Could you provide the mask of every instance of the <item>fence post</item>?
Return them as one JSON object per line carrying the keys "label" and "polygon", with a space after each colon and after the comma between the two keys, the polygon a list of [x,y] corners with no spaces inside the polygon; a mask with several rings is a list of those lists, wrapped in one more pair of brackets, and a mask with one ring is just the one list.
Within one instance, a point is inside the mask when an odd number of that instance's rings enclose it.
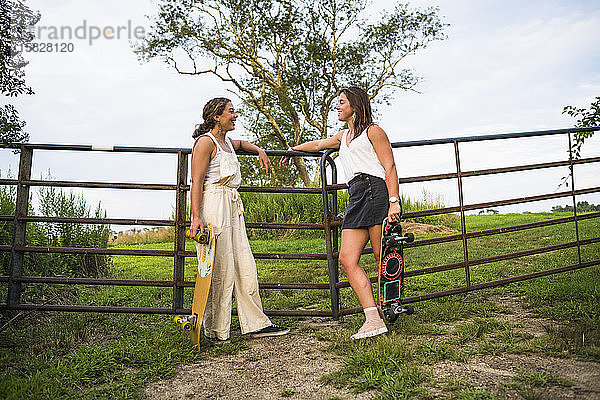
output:
{"label": "fence post", "polygon": [[185,250],[185,237],[187,206],[187,191],[185,187],[187,186],[188,166],[188,156],[179,149],[178,154],[177,182],[175,216],[174,271],[173,294],[173,311],[183,308],[184,292],[183,284],[185,279],[185,256],[182,254]]}
{"label": "fence post", "polygon": [[572,149],[572,144],[571,133],[569,130],[568,134],[569,156],[569,166],[571,178],[571,191],[574,217],[576,238],[577,245],[578,259],[578,264],[581,265],[581,246],[579,237],[578,224],[577,206],[576,201],[575,187],[574,174],[574,167]]}
{"label": "fence post", "polygon": [[[339,242],[338,237],[339,229],[337,226],[332,228],[332,250],[339,253]],[[337,184],[337,168],[335,163],[333,159],[328,155],[326,157],[329,161],[332,173],[332,177],[331,181],[332,185]],[[332,194],[332,210],[331,215],[337,218],[338,212],[338,194],[336,189]],[[339,264],[338,259],[339,258],[335,258],[334,261],[336,265],[336,277],[340,277],[337,273]],[[339,289],[336,289],[336,295],[339,299]]]}
{"label": "fence post", "polygon": [[30,188],[28,184],[23,183],[31,178],[31,169],[32,165],[33,149],[25,146],[21,146],[16,197],[15,209],[13,223],[13,239],[11,251],[11,259],[7,303],[9,308],[13,307],[20,304],[22,288],[20,282],[15,282],[14,278],[23,276],[24,260],[24,251],[15,249],[17,247],[26,245],[26,222],[22,221],[22,218],[27,216],[28,210],[29,196]]}
{"label": "fence post", "polygon": [[[336,287],[339,280],[338,259],[333,257],[333,250],[334,241],[337,248],[337,228],[333,233],[331,227],[332,215],[329,208],[329,197],[327,189],[326,164],[326,159],[333,161],[328,157],[332,150],[329,150],[322,156],[320,165],[323,202],[323,217],[328,266],[328,272],[330,291],[332,318],[339,321],[339,313],[340,309],[339,298],[339,288]],[[332,234],[335,233],[336,237],[332,242]],[[332,172],[335,172],[335,167],[333,167]],[[335,209],[338,209],[336,203]]]}
{"label": "fence post", "polygon": [[456,166],[457,170],[458,189],[461,220],[461,230],[463,246],[463,252],[465,267],[465,271],[466,285],[468,288],[471,284],[470,277],[470,273],[468,251],[468,247],[466,235],[466,222],[464,208],[463,190],[462,183],[462,175],[460,163],[460,158],[459,151],[458,140],[454,139],[453,141],[454,145]]}

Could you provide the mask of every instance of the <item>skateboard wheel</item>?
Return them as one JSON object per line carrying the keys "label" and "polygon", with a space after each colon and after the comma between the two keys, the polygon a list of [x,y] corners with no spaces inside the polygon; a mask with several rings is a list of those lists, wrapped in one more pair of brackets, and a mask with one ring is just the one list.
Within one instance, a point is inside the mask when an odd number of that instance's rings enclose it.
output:
{"label": "skateboard wheel", "polygon": [[406,233],[406,242],[409,243],[414,241],[414,234],[412,233]]}
{"label": "skateboard wheel", "polygon": [[398,317],[398,313],[397,315],[392,309],[388,309],[384,311],[384,315],[387,321],[388,321],[391,323],[395,322]]}
{"label": "skateboard wheel", "polygon": [[178,316],[180,315],[173,317],[173,322],[177,324],[180,324],[182,319],[182,316]]}
{"label": "skateboard wheel", "polygon": [[182,325],[182,329],[185,331],[191,331],[192,329],[192,323],[189,321],[185,321]]}
{"label": "skateboard wheel", "polygon": [[210,236],[208,232],[208,229],[203,232],[198,231],[194,237],[191,236],[191,233],[189,229],[185,231],[185,236],[201,244],[206,244],[209,242]]}
{"label": "skateboard wheel", "polygon": [[414,312],[414,307],[411,305],[408,304],[403,307],[403,312],[404,312],[408,315],[413,314]]}

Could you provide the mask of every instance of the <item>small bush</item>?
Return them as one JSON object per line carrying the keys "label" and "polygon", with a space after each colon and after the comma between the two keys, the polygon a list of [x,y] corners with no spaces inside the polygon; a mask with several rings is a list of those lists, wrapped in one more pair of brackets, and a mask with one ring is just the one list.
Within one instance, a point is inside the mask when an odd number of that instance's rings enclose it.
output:
{"label": "small bush", "polygon": [[[110,235],[110,226],[102,224],[62,223],[40,223],[41,231],[38,240],[39,244],[51,247],[74,247],[107,248]],[[71,191],[67,192],[53,187],[46,187],[39,190],[40,214],[47,217],[91,218],[106,218],[106,213],[99,202],[93,214],[84,196]],[[34,272],[47,274],[48,273],[72,276],[98,277],[103,275],[108,270],[109,256],[90,254],[52,254],[51,260],[46,259],[36,265],[32,265]]]}
{"label": "small bush", "polygon": [[[29,222],[26,226],[26,243],[33,246],[56,247],[78,247],[107,248],[110,232],[110,226],[97,224],[55,223],[35,223]],[[27,252],[24,258],[24,270],[25,274],[40,276],[56,275],[96,277],[103,275],[107,270],[110,260],[108,256],[85,254],[81,255],[67,254],[55,254],[33,253]],[[41,188],[38,193],[39,207],[38,214],[45,217],[100,218],[106,218],[106,213],[99,203],[93,214],[84,196],[52,187]],[[16,187],[7,185],[0,187],[0,215],[14,215],[16,200]],[[14,229],[12,221],[1,221],[0,226],[0,244],[11,245],[13,241]],[[10,266],[10,252],[1,252],[0,257],[4,274],[8,274]],[[30,202],[28,214],[32,216],[36,214]],[[9,170],[5,177],[12,178],[12,174]]]}

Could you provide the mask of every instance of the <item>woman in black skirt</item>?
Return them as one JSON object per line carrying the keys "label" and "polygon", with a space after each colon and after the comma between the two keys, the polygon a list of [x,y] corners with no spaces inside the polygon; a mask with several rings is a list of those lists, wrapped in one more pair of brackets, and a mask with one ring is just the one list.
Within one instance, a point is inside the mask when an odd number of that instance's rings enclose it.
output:
{"label": "woman in black skirt", "polygon": [[[375,257],[378,264],[381,245],[381,227],[383,219],[387,217],[392,221],[400,220],[401,208],[399,201],[399,182],[390,142],[384,130],[372,122],[372,114],[369,97],[365,91],[357,87],[351,87],[340,90],[337,108],[339,120],[345,122],[349,127],[328,138],[304,143],[289,149],[292,150],[314,152],[329,148],[338,149],[340,163],[348,180],[349,201],[342,226],[341,243],[339,258],[350,283],[364,310],[366,321],[360,329],[352,338],[357,339],[378,335],[387,332],[387,328],[380,316],[374,300],[370,280],[359,262],[363,250],[370,239]],[[285,156],[280,163],[286,167],[289,163],[289,158]]]}

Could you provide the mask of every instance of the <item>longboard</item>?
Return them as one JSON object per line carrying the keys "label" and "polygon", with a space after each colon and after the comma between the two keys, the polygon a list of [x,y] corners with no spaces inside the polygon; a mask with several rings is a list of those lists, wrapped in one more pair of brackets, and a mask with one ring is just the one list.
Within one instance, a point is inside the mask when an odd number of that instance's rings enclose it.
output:
{"label": "longboard", "polygon": [[200,350],[201,328],[211,283],[212,271],[214,261],[215,245],[215,237],[212,225],[208,225],[202,233],[198,233],[194,238],[190,237],[189,232],[186,232],[186,236],[194,241],[197,249],[198,265],[198,269],[196,275],[196,279],[192,304],[192,311],[191,315],[184,316],[180,315],[174,317],[174,322],[180,325],[183,330],[189,332],[190,338],[193,346]]}
{"label": "longboard", "polygon": [[402,302],[404,283],[404,269],[403,244],[414,241],[414,236],[412,233],[402,234],[402,228],[400,222],[391,222],[385,217],[382,226],[382,238],[378,278],[378,302],[386,319],[391,322],[395,321],[401,313],[411,314],[415,311],[411,305],[403,305]]}

